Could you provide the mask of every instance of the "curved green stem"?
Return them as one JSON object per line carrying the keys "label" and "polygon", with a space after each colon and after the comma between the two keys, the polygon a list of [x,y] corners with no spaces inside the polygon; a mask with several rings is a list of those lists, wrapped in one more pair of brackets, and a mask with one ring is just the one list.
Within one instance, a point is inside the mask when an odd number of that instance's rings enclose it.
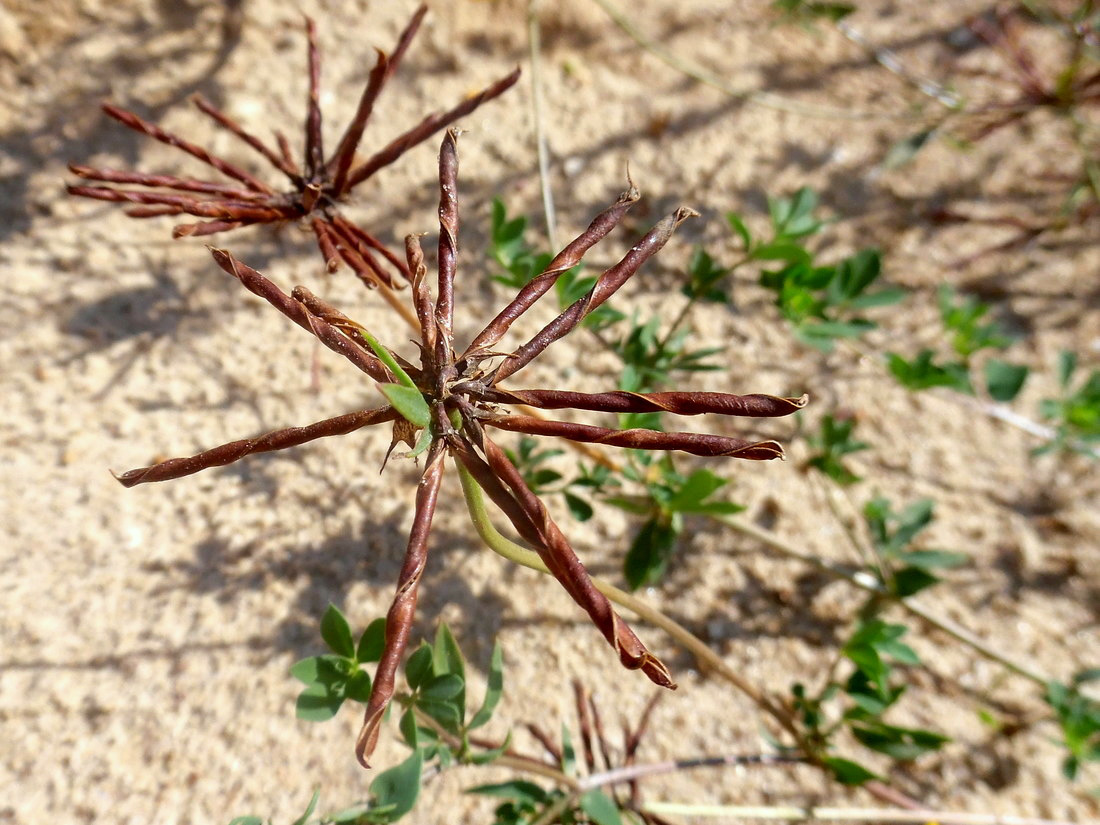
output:
{"label": "curved green stem", "polygon": [[[720,675],[770,715],[806,749],[792,715],[728,665],[703,642],[686,628],[647,603],[603,580],[593,577],[593,585],[613,603],[630,611],[643,620],[663,630],[696,658],[699,662]],[[456,462],[467,506],[475,528],[486,545],[499,555],[517,564],[548,574],[549,571],[535,552],[517,544],[501,534],[492,523],[487,512],[482,489],[462,465]]]}
{"label": "curved green stem", "polygon": [[[663,630],[688,651],[703,665],[712,670],[752,700],[759,707],[770,715],[792,736],[807,761],[822,767],[821,756],[805,738],[799,728],[796,720],[787,708],[776,703],[729,666],[703,642],[680,624],[636,597],[600,579],[593,577],[593,585],[612,602],[634,613],[642,619]],[[456,461],[464,495],[472,521],[479,535],[489,548],[510,561],[544,573],[550,573],[536,553],[517,544],[499,533],[488,516],[482,489],[460,463]],[[908,808],[916,809],[922,807],[916,801],[877,781],[865,783],[864,788],[877,797]]]}

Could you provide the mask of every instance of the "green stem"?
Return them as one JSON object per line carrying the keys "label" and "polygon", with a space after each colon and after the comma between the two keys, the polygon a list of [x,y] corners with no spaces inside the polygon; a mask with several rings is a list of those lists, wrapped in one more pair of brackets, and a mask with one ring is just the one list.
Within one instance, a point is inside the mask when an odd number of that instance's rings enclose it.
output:
{"label": "green stem", "polygon": [[[658,351],[663,351],[674,334],[686,318],[690,310],[698,302],[698,296],[693,293],[680,311],[661,340],[658,346]],[[728,271],[722,278],[728,281],[733,277],[737,270],[751,260],[751,256],[746,254],[741,258],[730,266]]]}
{"label": "green stem", "polygon": [[530,824],[533,825],[552,825],[552,823],[558,822],[561,815],[567,810],[573,807],[577,802],[579,795],[575,790],[558,799],[555,803],[545,809],[541,815]]}
{"label": "green stem", "polygon": [[[591,580],[595,587],[612,602],[634,613],[644,620],[663,630],[693,655],[699,662],[719,675],[747,696],[759,707],[770,715],[793,737],[806,760],[821,767],[821,758],[799,728],[796,720],[787,708],[774,702],[729,666],[704,643],[685,628],[664,614],[628,593],[595,577]],[[472,476],[456,461],[464,495],[471,518],[478,534],[490,549],[509,560],[541,572],[550,573],[536,553],[512,542],[497,531],[487,514],[483,491]],[[916,808],[919,804],[882,783],[874,781],[865,784],[864,788],[879,798]]]}
{"label": "green stem", "polygon": [[[802,738],[794,719],[787,710],[775,702],[728,665],[703,642],[687,629],[649,604],[603,580],[593,577],[593,585],[613,603],[630,611],[643,620],[661,629],[692,654],[698,661],[719,674],[771,716],[803,746]],[[483,492],[475,479],[456,461],[467,506],[476,531],[489,548],[509,561],[549,575],[549,570],[536,553],[513,542],[501,534],[492,523],[486,510]]]}

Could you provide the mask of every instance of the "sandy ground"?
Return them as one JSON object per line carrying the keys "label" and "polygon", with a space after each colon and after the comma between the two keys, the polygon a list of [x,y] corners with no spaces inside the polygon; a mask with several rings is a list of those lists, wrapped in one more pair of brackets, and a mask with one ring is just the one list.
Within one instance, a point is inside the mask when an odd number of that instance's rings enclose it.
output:
{"label": "sandy ground", "polygon": [[[327,602],[341,605],[358,628],[386,610],[410,520],[415,469],[405,461],[376,472],[389,436],[369,431],[164,484],[124,491],[107,472],[374,404],[374,389],[346,380],[349,369],[221,274],[197,241],[170,241],[170,220],[131,222],[114,206],[64,196],[67,161],[171,171],[199,168],[102,117],[96,103],[107,97],[236,158],[240,150],[185,103],[198,90],[254,128],[298,130],[305,100],[300,5],[285,0],[12,3],[0,7],[0,266],[8,290],[0,309],[0,444],[0,822],[220,823],[249,812],[291,822],[317,786],[329,811],[363,798],[370,780],[351,755],[359,715],[349,710],[324,726],[295,721],[290,663],[320,651],[315,625]],[[814,185],[835,222],[821,242],[831,257],[874,243],[885,249],[889,277],[917,294],[868,341],[869,352],[936,345],[935,286],[944,282],[980,292],[1021,337],[1007,354],[1037,371],[1015,408],[1029,415],[1055,391],[1054,355],[1067,347],[1095,367],[1100,336],[1096,238],[1081,232],[958,268],[953,261],[1007,236],[969,225],[938,231],[920,217],[930,203],[1010,210],[1043,192],[1037,178],[1069,154],[1064,126],[1039,117],[1027,130],[1005,130],[969,153],[939,143],[898,172],[878,166],[888,146],[915,128],[909,118],[842,119],[750,105],[688,80],[643,52],[590,3],[545,4],[541,17],[550,177],[562,238],[570,237],[623,188],[626,166],[647,197],[595,258],[609,262],[658,217],[683,202],[700,210],[619,302],[642,312],[678,309],[676,283],[696,242],[727,262],[737,254],[721,214],[735,208],[765,227],[764,196]],[[691,316],[700,343],[725,345],[729,371],[698,375],[693,387],[813,395],[807,423],[838,407],[854,413],[873,448],[851,462],[866,479],[849,493],[855,505],[880,492],[900,504],[928,495],[938,503],[926,545],[967,551],[974,559],[926,602],[1052,678],[1100,663],[1100,476],[1079,457],[1029,458],[1035,439],[939,394],[910,395],[886,378],[878,361],[843,352],[825,358],[798,346],[749,274],[733,284],[734,307],[704,306]],[[493,733],[503,735],[509,720],[573,725],[570,680],[581,678],[602,702],[609,727],[636,716],[653,690],[640,675],[625,673],[559,587],[529,571],[510,568],[476,542],[450,475],[439,512],[415,632],[425,637],[446,620],[470,655],[478,686],[495,637],[507,651],[506,694]],[[912,640],[929,667],[914,673],[899,721],[932,725],[955,739],[943,752],[890,773],[898,788],[934,807],[1076,820],[1099,813],[1087,782],[1065,783],[1037,688],[943,637],[921,631]],[[743,536],[694,522],[665,583],[645,596],[700,634],[752,682],[782,692],[796,679],[822,679],[860,594],[772,556]],[[935,105],[835,32],[771,26],[764,0],[635,2],[637,24],[740,88],[767,88],[802,106],[903,116]],[[366,152],[435,109],[528,62],[524,4],[462,1],[435,6],[367,132]],[[515,214],[540,215],[530,78],[465,121],[460,145],[463,215],[459,338],[507,298],[483,262],[490,199],[499,194]],[[674,669],[682,687],[659,706],[640,760],[765,750],[759,713],[650,627],[638,631]],[[827,560],[853,560],[819,486],[799,468],[809,449],[786,420],[750,430],[789,442],[790,462],[719,467],[748,516]],[[413,3],[333,1],[312,5],[325,55],[323,106],[331,142],[350,115],[377,47],[390,48]],[[645,784],[649,799],[738,804],[879,805],[863,791],[845,791],[806,767],[677,773]],[[862,4],[853,24],[930,77],[997,64],[988,54],[954,55],[947,36],[981,2],[880,2]],[[224,243],[282,284],[308,283],[391,341],[407,335],[345,272],[327,279],[304,231],[242,230]],[[353,214],[391,243],[409,232],[434,231],[436,139],[363,187]],[[461,793],[504,772],[461,768],[426,785],[415,822],[486,821],[493,804]],[[553,348],[521,385],[611,388],[616,368],[580,338]],[[615,579],[632,524],[608,508],[587,524],[561,519],[583,560]],[[376,764],[393,764],[405,751],[386,732]],[[982,725],[981,709],[1009,722],[1010,735]],[[962,76],[975,95],[997,88]]]}

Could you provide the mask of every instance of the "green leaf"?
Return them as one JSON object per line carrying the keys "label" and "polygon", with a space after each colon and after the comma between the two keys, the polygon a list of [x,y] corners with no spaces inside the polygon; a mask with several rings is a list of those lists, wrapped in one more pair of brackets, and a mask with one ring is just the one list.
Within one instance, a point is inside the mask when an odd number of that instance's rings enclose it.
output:
{"label": "green leaf", "polygon": [[425,698],[440,701],[451,700],[464,693],[465,682],[461,677],[455,674],[445,674],[433,677],[420,687],[420,695]]}
{"label": "green leaf", "polygon": [[378,385],[379,389],[395,409],[409,422],[419,428],[427,428],[430,423],[430,409],[428,404],[420,390],[414,387],[408,387],[401,384],[383,383]]}
{"label": "green leaf", "polygon": [[965,564],[971,559],[967,554],[942,550],[917,550],[904,552],[898,555],[898,560],[909,565],[926,569],[947,568],[954,568]]}
{"label": "green leaf", "polygon": [[944,285],[939,289],[939,300],[941,315],[945,327],[953,332],[952,345],[956,352],[966,359],[979,350],[987,348],[1004,349],[1012,343],[1012,339],[1005,334],[996,322],[981,323],[981,319],[988,313],[989,307],[971,296],[957,296],[950,286]]}
{"label": "green leaf", "polygon": [[[881,715],[891,704],[877,696],[867,693],[848,691],[848,695],[856,705],[859,712],[864,715],[875,716]],[[844,715],[849,719],[861,715],[851,710]]]}
{"label": "green leaf", "polygon": [[929,730],[904,728],[875,722],[868,724],[854,724],[850,726],[853,736],[868,748],[886,754],[892,758],[901,761],[910,761],[930,751],[936,750],[949,741],[948,737]]}
{"label": "green leaf", "polygon": [[264,821],[262,817],[256,816],[242,816],[233,818],[228,825],[264,825]]}
{"label": "green leaf", "polygon": [[1059,384],[1063,389],[1067,389],[1077,365],[1077,356],[1075,352],[1063,350],[1059,352],[1057,370]]}
{"label": "green leaf", "polygon": [[642,526],[631,545],[624,562],[624,575],[631,590],[659,581],[663,576],[675,547],[678,532],[673,525],[653,516]]}
{"label": "green leaf", "polygon": [[1073,685],[1078,686],[1090,682],[1100,680],[1100,667],[1096,668],[1091,668],[1079,671],[1073,677]]}
{"label": "green leaf", "polygon": [[1024,365],[1018,365],[997,359],[991,359],[985,364],[984,371],[987,390],[992,398],[997,401],[1004,402],[1012,401],[1020,391],[1029,373],[1029,368]]}
{"label": "green leaf", "polygon": [[667,504],[667,508],[672,511],[693,512],[702,502],[729,482],[706,469],[700,469],[691,474],[677,490]]}
{"label": "green leaf", "polygon": [[369,674],[363,670],[357,670],[347,682],[345,693],[347,699],[362,703],[366,703],[369,699],[371,691],[371,679]]}
{"label": "green leaf", "polygon": [[394,822],[413,809],[420,789],[420,779],[423,765],[421,752],[417,749],[404,762],[380,774],[370,785],[370,791],[373,797],[374,804],[371,810],[371,821],[387,823]]}
{"label": "green leaf", "polygon": [[489,721],[502,695],[503,689],[503,654],[499,643],[494,643],[493,651],[491,656],[485,696],[481,706],[469,723],[468,728],[473,729],[483,726]]}
{"label": "green leaf", "polygon": [[[1071,780],[1075,778],[1081,763],[1100,761],[1100,702],[1081,693],[1078,688],[1080,681],[1071,686],[1053,681],[1047,684],[1046,699],[1055,712],[1063,737],[1062,744],[1069,752],[1062,766],[1064,775]],[[1084,671],[1087,676],[1091,671]]]}
{"label": "green leaf", "polygon": [[891,287],[856,297],[848,302],[847,306],[851,309],[860,310],[892,305],[905,300],[908,296],[908,291],[901,287]]}
{"label": "green leaf", "polygon": [[345,617],[337,607],[330,603],[321,620],[321,637],[333,652],[343,657],[354,658],[355,654],[355,649],[349,625]]}
{"label": "green leaf", "polygon": [[895,353],[886,353],[887,365],[890,372],[902,385],[911,390],[920,390],[941,386],[950,388],[959,392],[972,395],[973,391],[966,365],[961,362],[952,362],[941,364],[934,363],[932,350],[925,349],[920,352],[913,361],[908,361]]}
{"label": "green leaf", "polygon": [[909,544],[916,536],[920,532],[932,522],[934,515],[934,500],[925,498],[919,500],[907,506],[897,518],[899,525],[891,541],[891,549],[899,549]]}
{"label": "green leaf", "polygon": [[597,825],[622,825],[622,820],[619,809],[615,802],[599,789],[593,789],[582,795],[579,801],[580,808],[587,814],[591,821]]}
{"label": "green leaf", "polygon": [[801,245],[792,241],[778,240],[757,246],[751,253],[751,257],[756,260],[782,260],[794,263],[809,264],[812,259],[811,254]]}
{"label": "green leaf", "polygon": [[836,757],[828,757],[823,760],[824,765],[831,771],[839,783],[846,785],[859,785],[878,777],[873,772],[853,761]]}
{"label": "green leaf", "polygon": [[406,744],[415,751],[419,746],[419,736],[415,713],[411,707],[402,714],[399,724],[399,730]]}
{"label": "green leaf", "polygon": [[725,291],[717,285],[730,274],[731,269],[718,266],[711,256],[701,247],[697,246],[693,251],[688,267],[689,280],[682,290],[683,294],[692,299],[703,300],[718,303],[729,303],[729,299]]}
{"label": "green leaf", "polygon": [[[433,651],[433,672],[436,677],[451,676],[457,678],[457,689],[448,696],[433,694],[433,698],[447,699],[454,698],[454,704],[458,709],[461,723],[465,713],[465,685],[466,677],[464,660],[456,640],[446,624],[440,624],[437,630]],[[422,689],[428,692],[434,684],[437,692],[451,689],[442,687],[447,683],[433,681]]]}
{"label": "green leaf", "polygon": [[565,491],[564,498],[567,506],[572,516],[578,521],[585,522],[593,516],[594,512],[592,506],[588,502],[576,495]]}
{"label": "green leaf", "polygon": [[854,319],[847,321],[809,321],[797,327],[796,332],[802,341],[816,347],[820,347],[827,339],[842,338],[858,338],[876,327],[873,322],[861,319]]}
{"label": "green leaf", "polygon": [[893,576],[893,593],[899,597],[904,598],[915,594],[939,582],[939,578],[922,568],[910,566],[894,571]]}
{"label": "green leaf", "polygon": [[320,684],[314,684],[305,688],[298,696],[296,702],[296,717],[305,721],[318,722],[326,721],[334,717],[344,701],[345,697],[342,692],[334,692],[330,686]]}
{"label": "green leaf", "polygon": [[822,420],[819,433],[808,436],[808,442],[820,451],[807,460],[807,466],[816,468],[841,485],[849,485],[859,481],[860,477],[850,470],[843,462],[843,456],[866,449],[870,446],[864,442],[853,440],[852,435],[857,423],[854,417],[837,418],[828,413]]}
{"label": "green leaf", "polygon": [[742,218],[736,212],[728,212],[725,216],[727,222],[731,228],[741,239],[746,252],[751,252],[753,243],[752,235]]}
{"label": "green leaf", "polygon": [[309,685],[316,683],[329,684],[345,679],[347,674],[338,668],[336,661],[339,657],[327,656],[308,657],[297,662],[290,668],[290,675],[304,684]]}
{"label": "green leaf", "polygon": [[537,805],[545,804],[549,800],[549,796],[545,790],[534,783],[524,780],[512,780],[499,783],[482,785],[471,788],[465,792],[469,793],[516,800]]}
{"label": "green leaf", "polygon": [[[899,641],[892,639],[886,639],[879,642],[874,646],[882,653],[890,656],[902,664],[913,666],[919,666],[921,661],[916,653],[907,645]],[[892,627],[902,627],[900,626],[889,626]]]}
{"label": "green leaf", "polygon": [[294,821],[293,825],[305,825],[313,814],[319,801],[319,790],[315,790],[309,803],[305,811],[299,818]]}
{"label": "green leaf", "polygon": [[807,186],[798,190],[792,198],[769,198],[768,203],[774,229],[777,235],[789,237],[801,237],[815,233],[821,228],[822,222],[814,219],[812,214],[818,203],[817,194]]}
{"label": "green leaf", "polygon": [[561,768],[563,773],[569,776],[576,776],[576,759],[571,737],[568,727],[563,723],[561,732],[562,746]]}
{"label": "green leaf", "polygon": [[425,683],[432,676],[432,665],[433,653],[432,648],[423,642],[420,647],[407,659],[405,666],[406,679],[410,687],[415,690]]}
{"label": "green leaf", "polygon": [[842,260],[836,267],[836,274],[829,285],[830,303],[837,304],[854,300],[881,275],[881,255],[878,250],[869,248],[860,250],[853,255]]}
{"label": "green leaf", "polygon": [[380,660],[384,648],[385,638],[385,618],[378,618],[371,622],[361,636],[356,651],[356,658],[359,663],[376,662]]}
{"label": "green leaf", "polygon": [[456,735],[461,732],[461,714],[453,699],[435,699],[421,695],[417,699],[416,706],[434,719],[448,731]]}
{"label": "green leaf", "polygon": [[412,379],[398,363],[392,353],[385,347],[362,325],[357,325],[359,331],[368,345],[379,359],[389,370],[399,384],[411,388],[416,386]]}
{"label": "green leaf", "polygon": [[653,503],[648,497],[638,496],[630,497],[610,497],[604,500],[603,503],[631,513],[642,515],[649,514],[654,509]]}

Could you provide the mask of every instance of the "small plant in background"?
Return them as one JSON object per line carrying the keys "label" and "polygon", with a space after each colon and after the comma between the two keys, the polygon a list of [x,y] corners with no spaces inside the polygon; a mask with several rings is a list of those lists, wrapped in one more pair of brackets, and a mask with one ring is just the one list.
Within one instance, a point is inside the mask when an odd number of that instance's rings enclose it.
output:
{"label": "small plant in background", "polygon": [[806,440],[816,451],[806,462],[807,466],[815,468],[837,483],[845,486],[853,484],[861,480],[844,462],[845,456],[868,449],[870,445],[865,442],[853,439],[853,434],[858,421],[853,415],[837,415],[827,414],[823,418],[818,432],[808,434]]}
{"label": "small plant in background", "polygon": [[[974,395],[971,356],[984,349],[1003,350],[1014,342],[996,322],[982,322],[990,307],[969,296],[957,300],[954,290],[945,285],[938,290],[941,321],[956,356],[954,360],[937,362],[935,351],[924,348],[910,361],[892,351],[886,354],[888,369],[901,384],[911,390],[920,390],[943,386],[969,395]],[[992,399],[1003,402],[1012,401],[1022,388],[1029,374],[1029,367],[990,357],[984,365],[984,388]]]}
{"label": "small plant in background", "polygon": [[112,184],[138,186],[142,189],[124,189],[113,186],[69,185],[69,194],[101,200],[136,204],[125,211],[133,218],[186,215],[204,218],[201,222],[175,226],[173,237],[210,235],[256,224],[304,221],[311,227],[328,271],[334,271],[342,260],[367,285],[393,287],[412,278],[404,261],[381,244],[374,235],[341,215],[341,207],[358,187],[416,145],[510,88],[520,78],[518,69],[449,110],[429,115],[365,160],[358,162],[355,155],[379,94],[398,67],[427,13],[427,5],[420,6],[404,29],[391,56],[380,51],[353,118],[331,155],[326,159],[322,141],[322,118],[319,106],[320,63],[314,22],[307,18],[309,92],[302,163],[296,161],[286,136],[275,130],[278,149],[270,147],[200,95],[192,98],[197,108],[260,155],[287,178],[291,189],[282,191],[198,145],[177,136],[113,104],[103,104],[104,112],[125,126],[185,152],[234,182],[226,183],[85,166],[73,164],[69,169],[80,178]]}
{"label": "small plant in background", "polygon": [[[975,252],[957,263],[964,266],[992,252],[1003,252],[1024,247],[1051,233],[1086,224],[1100,216],[1100,163],[1097,159],[1097,132],[1088,112],[1100,104],[1100,21],[1093,0],[1064,4],[1028,0],[1018,3],[1004,3],[967,19],[961,30],[996,54],[1008,71],[994,76],[1015,91],[1006,98],[969,106],[958,105],[935,127],[918,132],[914,153],[936,132],[951,134],[964,146],[982,141],[993,133],[1011,126],[1022,127],[1039,112],[1048,112],[1065,119],[1077,150],[1064,155],[1073,164],[1036,175],[1041,184],[1039,205],[1014,214],[987,215],[954,207],[937,207],[928,211],[929,218],[936,224],[968,224],[1001,227],[1013,233],[1006,240]],[[1029,30],[1039,26],[1058,34],[1061,41],[1058,66],[1052,74],[1041,68],[1050,61],[1038,60],[1029,41]],[[1052,213],[1049,205],[1052,194],[1060,203]],[[1045,51],[1051,48],[1049,43],[1035,38]]]}
{"label": "small plant in background", "polygon": [[1062,392],[1061,398],[1044,400],[1039,407],[1043,418],[1054,423],[1056,427],[1056,437],[1035,452],[1042,453],[1064,449],[1072,450],[1096,458],[1095,450],[1089,447],[1100,443],[1100,371],[1092,370],[1088,377],[1075,389],[1070,388],[1077,369],[1077,355],[1064,350],[1059,356],[1058,367],[1058,379]]}
{"label": "small plant in background", "polygon": [[[937,617],[910,599],[939,582],[946,572],[968,562],[967,554],[919,546],[919,538],[934,516],[934,502],[924,499],[898,510],[884,497],[874,497],[862,506],[863,530],[845,530],[863,559],[859,569],[834,569],[792,550],[788,553],[861,587],[868,596],[859,612],[860,620],[840,646],[837,663],[819,691],[799,686],[791,701],[800,715],[801,749],[840,781],[858,784],[874,781],[876,775],[857,754],[846,752],[853,741],[879,754],[904,762],[945,745],[948,737],[936,730],[895,724],[891,717],[906,688],[905,673],[921,664],[912,649],[901,641],[909,629],[878,615],[890,605],[898,605],[977,650],[1045,686],[1048,681],[1001,656],[975,636]],[[584,469],[576,481],[552,480],[556,492],[574,491],[593,500],[628,511],[641,518],[624,566],[624,577],[632,587],[658,585],[670,566],[686,518],[694,513],[761,539],[762,533],[730,517],[742,508],[715,495],[726,482],[708,471],[694,474],[680,470],[670,454],[660,458],[630,453],[625,464]],[[789,199],[770,198],[770,234],[757,240],[741,217],[732,212],[727,219],[746,251],[731,264],[721,262],[701,248],[694,250],[683,292],[688,304],[671,323],[633,318],[624,334],[613,323],[601,330],[597,340],[618,356],[623,366],[619,386],[653,389],[687,365],[662,359],[661,342],[676,336],[690,306],[702,302],[730,304],[728,281],[741,267],[774,259],[817,266],[805,242],[826,225],[815,213],[816,197],[804,189]],[[945,287],[938,296],[943,335],[959,367],[959,387],[971,388],[975,354],[1006,347],[1014,340],[989,318],[990,307]],[[844,307],[844,293],[867,297],[869,305],[890,306],[906,294],[903,289],[881,286],[881,259],[867,249],[817,287],[801,291],[825,310],[826,319]],[[860,479],[845,462],[848,456],[870,448],[856,433],[856,416],[842,411],[824,416],[816,430],[805,434],[813,450],[806,464],[842,487]],[[1014,398],[1028,373],[1028,368],[988,358],[982,363],[985,390],[994,400]],[[621,421],[659,427],[661,412],[624,415]],[[539,255],[523,242],[522,231],[511,240],[525,256]],[[787,304],[796,305],[799,293],[787,284]],[[589,518],[593,508],[589,504],[581,514]],[[850,672],[837,674],[845,661]],[[940,366],[930,350],[927,359]],[[629,340],[629,348],[612,343]]]}
{"label": "small plant in background", "polygon": [[[930,751],[937,750],[950,740],[947,736],[931,730],[898,726],[884,720],[887,711],[897,703],[907,688],[895,678],[898,666],[917,667],[922,663],[916,653],[901,640],[908,630],[904,625],[890,624],[877,618],[860,622],[843,646],[829,678],[819,691],[810,694],[800,681],[792,686],[793,703],[810,739],[823,751],[829,752],[841,733],[845,732],[865,747],[899,761],[910,761]],[[841,784],[862,784],[875,777],[874,772],[858,762],[840,756],[826,756],[824,764]],[[848,661],[849,675],[841,680],[836,674],[840,667],[840,658]]]}
{"label": "small plant in background", "polygon": [[[403,762],[381,773],[370,783],[370,800],[319,818],[321,823],[390,823],[401,819],[415,807],[425,770],[443,770],[453,765],[483,765],[493,762],[509,749],[509,741],[488,747],[472,733],[490,721],[503,693],[503,660],[500,646],[494,646],[487,673],[488,682],[481,705],[471,717],[466,710],[466,662],[448,626],[440,625],[433,644],[422,643],[407,660],[404,671],[407,689],[394,695],[394,703],[402,709],[399,725],[400,735],[412,752]],[[385,619],[373,621],[355,643],[347,620],[338,608],[330,604],[321,621],[321,635],[331,652],[295,662],[290,673],[306,686],[297,699],[298,718],[319,723],[333,717],[345,701],[368,704],[371,680],[363,665],[380,662],[385,648]],[[307,810],[295,825],[310,821],[319,799],[316,792]],[[237,817],[229,825],[261,825],[260,817]]]}
{"label": "small plant in background", "polygon": [[[840,647],[837,659],[820,689],[811,694],[801,681],[792,686],[793,701],[809,739],[828,754],[844,731],[865,747],[904,763],[943,746],[950,738],[933,730],[900,726],[884,719],[906,691],[906,683],[895,678],[899,667],[921,667],[920,657],[902,639],[908,632],[906,625],[887,622],[878,616],[888,602],[903,600],[941,581],[933,572],[958,566],[968,561],[966,554],[934,549],[912,548],[913,541],[933,520],[934,502],[923,499],[896,513],[887,499],[879,497],[868,501],[863,510],[870,541],[864,574],[872,578],[871,594],[860,610],[858,623]],[[869,768],[849,758],[829,755],[823,762],[843,784],[861,784],[876,776]],[[838,676],[841,660],[849,661],[849,674],[845,677]]]}
{"label": "small plant in background", "polygon": [[645,521],[634,537],[623,563],[623,574],[631,590],[655,583],[662,579],[683,529],[686,515],[730,515],[742,511],[745,507],[729,501],[714,500],[713,496],[729,482],[706,469],[700,469],[688,475],[675,471],[671,457],[663,456],[659,460],[645,453],[633,452],[628,464],[622,468],[622,477],[639,485],[644,492],[634,496],[610,496],[604,499],[605,503],[644,517]]}
{"label": "small plant in background", "polygon": [[1069,685],[1051,681],[1047,686],[1046,701],[1054,711],[1062,734],[1062,744],[1068,752],[1062,764],[1062,771],[1068,780],[1075,780],[1083,763],[1100,762],[1100,702],[1083,694],[1082,689],[1087,683],[1100,680],[1100,668],[1078,672]]}
{"label": "small plant in background", "polygon": [[[320,793],[315,792],[306,811],[294,825],[341,823],[360,825],[396,822],[414,809],[422,784],[430,777],[456,766],[474,767],[492,765],[535,777],[539,782],[519,778],[467,788],[467,793],[502,800],[495,810],[495,825],[529,825],[534,822],[615,825],[636,821],[657,825],[665,820],[648,811],[642,795],[641,779],[657,774],[736,765],[749,766],[779,765],[806,762],[798,753],[702,756],[647,764],[638,763],[638,753],[662,693],[656,691],[634,722],[623,725],[620,747],[609,739],[598,703],[579,680],[573,683],[579,747],[566,723],[555,736],[538,723],[527,720],[522,726],[542,745],[543,754],[520,753],[512,744],[510,732],[502,741],[488,739],[475,732],[494,717],[504,690],[503,654],[495,643],[487,671],[487,686],[479,709],[470,717],[467,712],[466,659],[446,624],[439,626],[432,643],[421,642],[404,667],[405,688],[394,694],[393,705],[402,709],[397,729],[411,754],[398,765],[378,775],[370,785],[369,798],[334,813],[314,817]],[[327,721],[344,701],[367,702],[362,690],[353,686],[370,678],[361,667],[380,659],[385,632],[382,618],[371,623],[356,642],[344,615],[330,604],[321,621],[321,635],[331,652],[297,661],[290,673],[306,685],[298,700],[298,717],[310,721]],[[234,818],[229,825],[264,825],[261,816]]]}
{"label": "small plant in background", "polygon": [[965,554],[949,551],[930,549],[910,549],[915,538],[933,521],[934,503],[929,499],[922,499],[910,505],[899,513],[894,512],[888,499],[877,497],[864,506],[864,515],[875,552],[874,575],[889,593],[902,598],[912,595],[940,581],[932,571],[960,566],[969,560]]}
{"label": "small plant in background", "polygon": [[782,314],[792,325],[796,338],[805,344],[826,352],[832,349],[837,339],[858,338],[876,327],[876,323],[857,314],[865,310],[894,304],[904,299],[906,292],[899,288],[870,289],[881,276],[881,256],[876,249],[864,249],[832,265],[819,265],[804,241],[819,232],[826,223],[814,215],[818,203],[816,193],[804,187],[791,198],[769,198],[771,238],[755,240],[741,217],[734,213],[726,215],[730,225],[744,243],[746,258],[751,261],[781,261],[786,263],[780,270],[764,271],[760,276],[760,284],[776,293],[776,303]]}

